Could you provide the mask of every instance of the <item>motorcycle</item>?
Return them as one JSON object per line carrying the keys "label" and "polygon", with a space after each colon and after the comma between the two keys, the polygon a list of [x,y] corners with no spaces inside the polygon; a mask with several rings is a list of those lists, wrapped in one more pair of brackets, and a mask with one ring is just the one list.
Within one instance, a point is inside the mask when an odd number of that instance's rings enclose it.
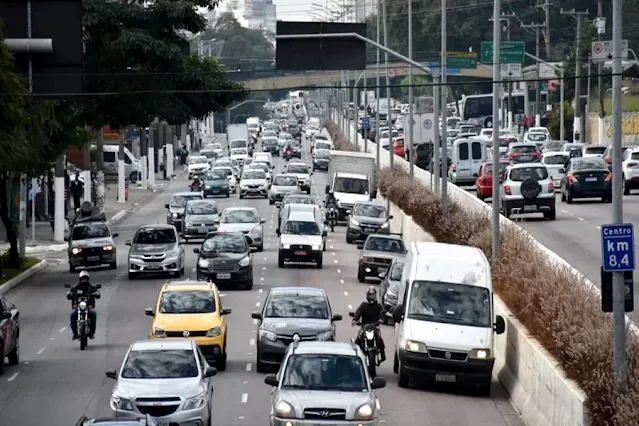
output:
{"label": "motorcycle", "polygon": [[198,179],[198,181],[196,182],[192,182],[189,187],[190,191],[193,192],[201,192],[202,190],[202,181]]}
{"label": "motorcycle", "polygon": [[[370,378],[376,378],[376,369],[380,364],[380,353],[375,336],[376,332],[379,332],[378,328],[378,324],[364,324],[363,326],[359,320],[355,325],[362,326],[358,334],[360,342],[359,346],[364,353]],[[354,312],[350,312],[348,316],[354,317]],[[350,340],[355,343],[355,338]]]}
{"label": "motorcycle", "polygon": [[287,161],[287,162],[291,159],[293,154],[292,151],[293,150],[286,150],[284,154],[285,161]]}
{"label": "motorcycle", "polygon": [[[84,295],[80,289],[76,293],[78,297],[77,312],[77,326],[78,339],[80,342],[80,349],[85,350],[88,344],[88,338],[91,328],[90,320],[88,314],[89,304],[90,298],[99,299],[101,296],[98,290],[97,292],[90,294]],[[97,283],[94,287],[99,290],[102,286]],[[70,288],[71,284],[65,284],[65,288]],[[67,293],[67,298],[70,298],[70,293]]]}
{"label": "motorcycle", "polygon": [[337,224],[338,212],[334,205],[330,204],[332,205],[327,206],[327,210],[326,214],[327,216],[327,220],[329,223],[331,230],[331,232],[334,232],[334,228]]}

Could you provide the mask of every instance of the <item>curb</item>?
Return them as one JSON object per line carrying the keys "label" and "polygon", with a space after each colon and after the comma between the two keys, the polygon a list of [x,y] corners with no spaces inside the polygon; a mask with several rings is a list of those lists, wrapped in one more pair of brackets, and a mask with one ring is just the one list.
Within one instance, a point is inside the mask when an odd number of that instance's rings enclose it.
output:
{"label": "curb", "polygon": [[8,291],[13,288],[27,279],[31,277],[39,271],[45,268],[49,263],[46,259],[40,260],[40,262],[11,279],[0,285],[0,295]]}

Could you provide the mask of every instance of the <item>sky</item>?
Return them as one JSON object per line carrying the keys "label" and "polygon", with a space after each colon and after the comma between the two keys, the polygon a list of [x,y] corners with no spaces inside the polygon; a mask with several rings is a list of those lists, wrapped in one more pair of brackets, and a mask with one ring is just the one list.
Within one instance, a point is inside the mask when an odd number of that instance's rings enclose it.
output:
{"label": "sky", "polygon": [[335,0],[328,1],[326,0],[273,0],[273,2],[276,6],[277,19],[284,21],[304,21],[319,20],[318,17],[324,15],[323,11],[333,3],[333,8],[337,8]]}

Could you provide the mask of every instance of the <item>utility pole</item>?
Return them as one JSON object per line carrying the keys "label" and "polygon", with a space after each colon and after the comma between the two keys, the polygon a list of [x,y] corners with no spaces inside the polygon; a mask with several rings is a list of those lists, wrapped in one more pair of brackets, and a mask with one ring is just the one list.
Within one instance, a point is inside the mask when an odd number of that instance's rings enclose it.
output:
{"label": "utility pole", "polygon": [[[414,142],[413,129],[413,105],[414,101],[413,84],[413,78],[412,67],[408,67],[408,82],[409,86],[408,91],[408,100],[409,108],[408,119],[409,125],[405,125],[408,138],[409,160],[409,174],[410,186],[411,192],[414,188],[414,154],[415,152],[413,142]],[[412,4],[413,0],[408,0],[408,57],[413,60],[413,44],[412,35],[413,31],[412,26]]]}
{"label": "utility pole", "polygon": [[[389,138],[389,145],[388,149],[390,158],[390,166],[393,167],[394,163],[393,143],[392,132],[391,102],[390,87],[389,64],[388,52],[385,52],[385,62],[386,84],[387,112],[387,122]],[[384,46],[388,48],[388,36],[387,13],[387,0],[383,0],[382,10],[383,8],[383,30]]]}
{"label": "utility pole", "polygon": [[577,20],[576,47],[575,46],[576,51],[575,58],[576,56],[575,75],[575,104],[574,113],[573,136],[573,142],[580,142],[582,133],[581,106],[581,66],[580,49],[581,33],[583,18],[588,15],[588,10],[578,12],[574,9],[567,11],[561,9],[560,14],[571,16]]}
{"label": "utility pole", "polygon": [[544,3],[538,3],[535,7],[540,8],[545,11],[545,22],[544,39],[546,50],[547,60],[551,61],[553,57],[551,51],[550,20],[550,15],[552,3],[548,0],[545,0]]}
{"label": "utility pole", "polygon": [[[441,139],[441,144],[443,147],[441,151],[441,158],[442,170],[444,174],[441,184],[441,208],[443,216],[447,216],[448,200],[448,192],[447,183],[448,167],[447,144],[447,101],[448,97],[447,76],[447,0],[441,0],[441,90],[440,88],[441,101],[440,105],[442,118]],[[434,115],[434,121],[433,126],[438,127],[438,117]]]}
{"label": "utility pole", "polygon": [[[604,119],[605,115],[604,104],[604,91],[602,74],[603,72],[603,64],[598,61],[597,68],[597,78],[598,96],[599,106],[598,129],[597,139],[599,144],[604,144]],[[606,19],[603,15],[603,0],[598,0],[598,18],[595,19],[595,25],[597,29],[598,37],[598,41],[601,41],[606,29]],[[590,99],[587,100],[590,104]]]}
{"label": "utility pole", "polygon": [[[379,73],[380,67],[380,50],[378,47],[376,50],[376,131],[375,135],[376,151],[376,172],[377,177],[375,181],[379,180],[379,174],[381,169],[380,160],[380,116],[379,112],[380,106],[380,77]],[[380,44],[380,7],[379,0],[377,2],[377,11],[376,15],[377,19],[376,24],[376,44]]]}
{"label": "utility pole", "polygon": [[[493,9],[493,88],[492,100],[493,120],[493,132],[492,136],[493,144],[492,148],[493,152],[493,161],[497,162],[499,158],[499,125],[495,126],[496,121],[495,118],[499,116],[500,86],[500,48],[501,30],[499,18],[501,14],[501,0],[494,0]],[[501,206],[500,195],[499,168],[494,163],[492,173],[492,256],[491,261],[495,267],[499,261],[500,247],[500,207]]]}
{"label": "utility pole", "polygon": [[[540,126],[541,112],[541,91],[540,68],[540,62],[536,60],[536,78],[535,87],[536,91],[535,106],[535,126]],[[536,51],[535,56],[539,58],[540,56],[540,30],[545,29],[546,25],[545,23],[533,23],[529,24],[521,24],[521,28],[525,28],[534,29],[536,36]]]}
{"label": "utility pole", "polygon": [[[512,93],[513,84],[511,80],[506,83],[507,94],[508,92],[507,109],[507,117],[506,115],[507,126],[509,133],[512,133],[514,117],[513,119]],[[507,41],[511,41],[511,19],[516,18],[516,16],[514,13],[508,14],[502,12],[500,16],[500,22],[506,22],[506,26],[505,28]],[[489,18],[489,22],[494,22],[494,18]]]}

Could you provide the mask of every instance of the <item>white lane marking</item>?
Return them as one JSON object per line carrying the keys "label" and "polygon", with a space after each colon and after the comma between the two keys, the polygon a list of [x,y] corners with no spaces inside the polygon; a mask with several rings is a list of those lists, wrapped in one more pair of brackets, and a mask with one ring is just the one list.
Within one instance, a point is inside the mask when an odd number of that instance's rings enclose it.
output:
{"label": "white lane marking", "polygon": [[65,325],[64,327],[62,327],[59,331],[60,333],[64,332],[67,328]]}
{"label": "white lane marking", "polygon": [[561,212],[564,213],[570,213],[567,211],[562,209]]}
{"label": "white lane marking", "polygon": [[222,294],[219,294],[219,297],[224,297],[228,295],[224,293],[220,293]]}
{"label": "white lane marking", "polygon": [[266,267],[264,266],[263,265],[262,270],[266,270]]}
{"label": "white lane marking", "polygon": [[7,382],[10,382],[16,379],[20,373],[18,372],[15,373],[7,379]]}
{"label": "white lane marking", "polygon": [[340,284],[344,284],[344,280],[342,279],[340,279]]}
{"label": "white lane marking", "polygon": [[41,348],[39,351],[38,349],[37,355],[41,355],[46,349],[46,347]]}
{"label": "white lane marking", "polygon": [[328,248],[333,249],[334,247],[332,245]]}
{"label": "white lane marking", "polygon": [[595,227],[600,230],[602,228],[599,226]]}
{"label": "white lane marking", "polygon": [[263,289],[259,289],[258,292],[258,293],[262,293],[263,291]]}
{"label": "white lane marking", "polygon": [[256,307],[259,307],[260,306],[260,302],[258,302],[260,301],[256,302]]}
{"label": "white lane marking", "polygon": [[348,304],[347,306],[349,310],[352,310],[353,309],[351,304]]}
{"label": "white lane marking", "polygon": [[332,239],[328,239],[328,242],[331,243],[332,241]]}
{"label": "white lane marking", "polygon": [[258,320],[257,319],[253,319],[253,324],[256,325],[257,325]]}
{"label": "white lane marking", "polygon": [[579,217],[577,218],[581,221],[583,221],[585,220],[581,217]]}
{"label": "white lane marking", "polygon": [[348,296],[348,292],[346,291],[344,291],[344,295],[347,296]]}
{"label": "white lane marking", "polygon": [[255,344],[255,339],[250,339],[249,344],[250,346],[254,346]]}
{"label": "white lane marking", "polygon": [[341,270],[339,269],[337,269],[337,273],[341,273]]}
{"label": "white lane marking", "polygon": [[338,262],[338,260],[336,259],[334,259],[334,263],[337,264]]}
{"label": "white lane marking", "polygon": [[246,381],[243,381],[243,384],[248,384],[248,381],[244,380]]}
{"label": "white lane marking", "polygon": [[243,416],[239,416],[238,418],[239,420],[243,420],[246,418]]}
{"label": "white lane marking", "polygon": [[264,281],[264,277],[260,277],[260,281]]}
{"label": "white lane marking", "polygon": [[50,337],[49,340],[52,341],[55,339],[52,337]]}
{"label": "white lane marking", "polygon": [[335,256],[336,255],[335,252],[332,252],[332,255]]}
{"label": "white lane marking", "polygon": [[246,367],[246,371],[250,372],[252,368],[252,363],[248,362],[250,363],[247,363]]}
{"label": "white lane marking", "polygon": [[267,259],[266,255],[263,260],[266,261]]}

